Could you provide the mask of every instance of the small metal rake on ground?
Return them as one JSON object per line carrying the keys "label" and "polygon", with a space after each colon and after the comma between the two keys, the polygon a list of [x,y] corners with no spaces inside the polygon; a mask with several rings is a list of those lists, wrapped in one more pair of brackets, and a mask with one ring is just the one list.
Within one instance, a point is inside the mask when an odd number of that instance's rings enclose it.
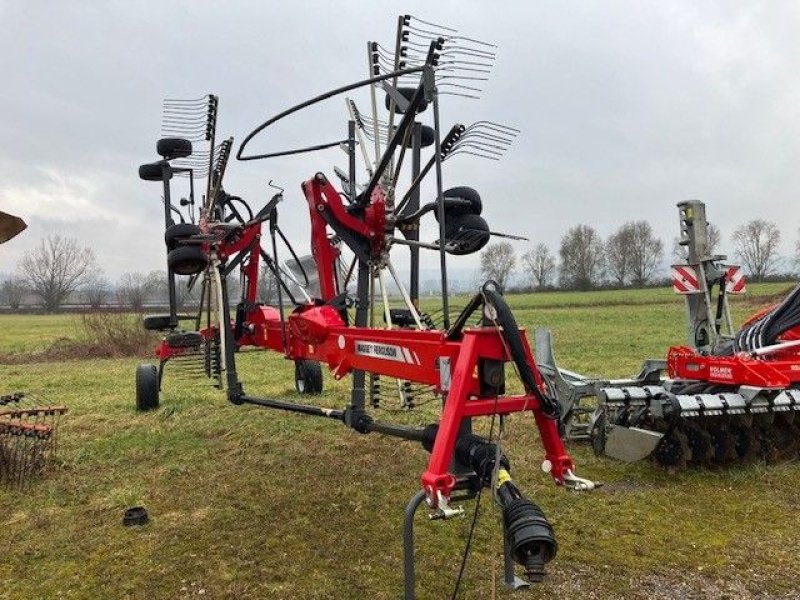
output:
{"label": "small metal rake on ground", "polygon": [[66,406],[56,406],[42,405],[31,395],[21,392],[0,396],[0,485],[17,488],[23,488],[46,471],[56,452],[56,435],[60,419],[67,411]]}

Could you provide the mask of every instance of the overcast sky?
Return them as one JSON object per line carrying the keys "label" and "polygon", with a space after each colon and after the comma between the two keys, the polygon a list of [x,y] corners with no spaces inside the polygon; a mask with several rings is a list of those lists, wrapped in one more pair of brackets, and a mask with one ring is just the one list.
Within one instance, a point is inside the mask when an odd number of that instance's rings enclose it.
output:
{"label": "overcast sky", "polygon": [[[790,254],[798,234],[800,175],[800,2],[603,2],[591,1],[417,2],[76,2],[0,0],[0,209],[24,217],[30,228],[0,249],[0,272],[12,272],[21,255],[49,233],[70,234],[93,248],[108,277],[165,267],[159,186],[138,180],[137,165],[154,160],[163,97],[194,98],[210,92],[220,95],[219,135],[240,139],[269,116],[325,90],[366,76],[366,40],[391,44],[399,11],[454,27],[462,33],[498,44],[498,61],[480,101],[442,99],[443,124],[490,119],[518,127],[523,132],[500,163],[460,156],[445,164],[445,186],[470,185],[481,192],[490,227],[528,236],[532,242],[516,245],[521,252],[539,240],[556,249],[561,235],[573,224],[590,223],[605,237],[627,219],[651,220],[667,249],[678,230],[676,202],[693,197],[707,202],[709,218],[722,228],[724,248],[731,252],[730,235],[737,225],[758,216],[779,222],[784,236],[783,253]],[[345,155],[337,151],[264,162],[232,162],[225,187],[260,207],[271,195],[265,183],[271,178],[288,189],[280,220],[291,237],[307,248],[308,220],[299,184],[319,170],[333,176],[332,165],[346,166]],[[337,139],[346,131],[343,99],[288,121],[253,147],[267,150]],[[469,268],[474,256],[454,263]],[[366,96],[355,96],[364,109]]]}

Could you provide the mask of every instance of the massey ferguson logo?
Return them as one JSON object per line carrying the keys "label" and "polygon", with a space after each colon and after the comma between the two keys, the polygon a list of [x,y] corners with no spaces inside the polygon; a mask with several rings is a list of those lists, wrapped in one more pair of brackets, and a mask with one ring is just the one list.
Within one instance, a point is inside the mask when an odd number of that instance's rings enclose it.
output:
{"label": "massey ferguson logo", "polygon": [[400,354],[399,349],[397,346],[374,344],[360,342],[356,344],[356,352],[359,354],[373,356],[395,360],[403,360],[399,358]]}
{"label": "massey ferguson logo", "polygon": [[721,366],[710,366],[710,377],[718,379],[733,380],[733,371],[731,367]]}
{"label": "massey ferguson logo", "polygon": [[355,351],[358,355],[411,364],[420,365],[419,355],[405,347],[389,344],[384,344],[357,340],[355,343]]}

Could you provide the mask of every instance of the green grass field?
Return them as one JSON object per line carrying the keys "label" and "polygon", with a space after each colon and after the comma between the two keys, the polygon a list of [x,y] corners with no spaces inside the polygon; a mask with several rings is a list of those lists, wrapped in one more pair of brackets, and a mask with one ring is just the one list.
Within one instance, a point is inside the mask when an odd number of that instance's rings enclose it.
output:
{"label": "green grass field", "polygon": [[[57,464],[46,478],[21,491],[0,489],[0,598],[347,598],[396,599],[402,596],[401,524],[404,504],[416,490],[428,456],[419,445],[378,436],[354,434],[334,422],[227,404],[222,393],[201,382],[180,381],[168,373],[159,412],[139,414],[134,411],[133,373],[141,358],[0,365],[2,392],[29,390],[52,403],[66,403],[71,411],[61,424]],[[595,456],[583,445],[570,446],[581,475],[606,482],[605,488],[581,495],[558,488],[539,469],[542,453],[530,414],[510,418],[504,444],[520,487],[543,507],[559,538],[559,551],[544,585],[511,595],[500,586],[502,545],[498,510],[484,501],[461,598],[665,598],[794,598],[800,596],[800,529],[797,525],[800,463],[669,474],[647,463],[628,465]],[[646,357],[662,357],[667,346],[684,340],[683,304],[667,289],[621,292],[551,293],[509,297],[521,325],[551,327],[562,367],[612,378],[632,374]],[[467,518],[443,522],[417,521],[419,598],[449,598],[475,505],[467,503]],[[80,335],[75,316],[0,316],[0,354],[40,351],[60,338]],[[292,364],[272,354],[243,353],[238,364],[249,392],[295,399]],[[734,318],[741,319],[787,285],[750,286],[750,298],[734,302]],[[127,529],[120,524],[125,507],[143,503],[152,515],[148,526]],[[328,376],[321,402],[339,408],[346,402],[348,381],[335,383]],[[427,413],[408,418],[424,424],[434,415],[430,404]]]}

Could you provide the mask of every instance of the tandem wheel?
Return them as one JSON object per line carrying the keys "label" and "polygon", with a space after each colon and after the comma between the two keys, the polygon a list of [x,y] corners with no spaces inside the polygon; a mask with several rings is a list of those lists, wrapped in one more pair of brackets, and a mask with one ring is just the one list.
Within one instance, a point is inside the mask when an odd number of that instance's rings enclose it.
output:
{"label": "tandem wheel", "polygon": [[298,393],[306,395],[317,395],[322,392],[323,386],[322,370],[319,362],[307,360],[295,360],[295,383]]}
{"label": "tandem wheel", "polygon": [[153,410],[159,407],[159,385],[158,370],[156,366],[152,364],[142,364],[137,367],[135,379],[136,385],[136,407],[138,411],[146,411]]}

